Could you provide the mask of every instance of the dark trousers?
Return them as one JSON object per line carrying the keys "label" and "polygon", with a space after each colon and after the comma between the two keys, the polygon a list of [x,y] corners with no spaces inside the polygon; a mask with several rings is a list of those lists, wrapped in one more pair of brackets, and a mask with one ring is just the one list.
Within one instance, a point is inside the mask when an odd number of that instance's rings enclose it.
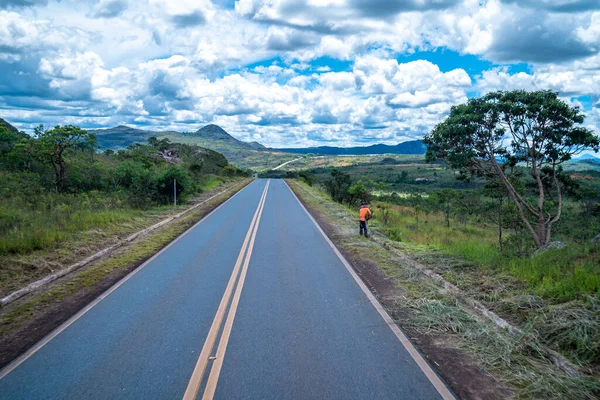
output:
{"label": "dark trousers", "polygon": [[364,231],[364,236],[367,237],[368,237],[368,234],[367,225],[366,221],[360,221],[359,226],[360,231],[360,235],[363,235],[363,229]]}

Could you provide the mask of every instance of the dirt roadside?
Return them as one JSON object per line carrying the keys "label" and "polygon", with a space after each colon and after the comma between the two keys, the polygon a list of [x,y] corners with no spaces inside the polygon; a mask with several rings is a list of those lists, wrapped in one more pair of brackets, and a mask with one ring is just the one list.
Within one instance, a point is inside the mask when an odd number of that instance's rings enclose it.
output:
{"label": "dirt roadside", "polygon": [[[0,367],[4,366],[24,352],[92,301],[175,239],[201,219],[245,187],[252,180],[245,180],[238,183],[224,194],[207,202],[183,217],[173,221],[154,232],[118,249],[115,253],[101,258],[37,291],[18,300],[0,309]],[[224,190],[219,186],[215,189],[206,192],[206,198]]]}

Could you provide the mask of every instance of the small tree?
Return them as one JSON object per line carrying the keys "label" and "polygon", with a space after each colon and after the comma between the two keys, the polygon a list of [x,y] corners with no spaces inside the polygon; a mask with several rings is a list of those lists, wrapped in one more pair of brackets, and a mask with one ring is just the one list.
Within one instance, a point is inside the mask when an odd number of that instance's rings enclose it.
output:
{"label": "small tree", "polygon": [[190,190],[191,182],[190,176],[188,174],[183,168],[172,165],[156,177],[156,184],[158,195],[158,201],[164,204],[172,202],[174,197],[174,182],[176,179],[176,186],[175,188],[179,199],[183,200],[186,193]]}
{"label": "small tree", "polygon": [[380,203],[377,205],[378,213],[381,217],[382,221],[384,225],[388,225],[391,215],[391,211],[388,205],[384,203]]}
{"label": "small tree", "polygon": [[431,197],[434,207],[441,211],[444,215],[446,224],[449,229],[450,227],[450,219],[452,212],[453,207],[457,194],[455,190],[446,188],[441,191],[432,195]]}
{"label": "small tree", "polygon": [[234,176],[236,175],[238,171],[236,167],[230,164],[228,164],[223,168],[223,172],[228,176]]}
{"label": "small tree", "polygon": [[457,192],[455,200],[459,207],[459,212],[462,222],[466,224],[468,216],[469,218],[476,214],[481,210],[482,203],[481,196],[477,192],[465,190]]}
{"label": "small tree", "polygon": [[34,129],[34,135],[36,140],[30,141],[28,151],[35,157],[45,160],[51,164],[55,173],[55,184],[57,191],[64,191],[66,184],[66,176],[67,166],[65,158],[65,152],[70,149],[87,150],[93,151],[96,146],[96,137],[94,133],[90,133],[78,127],[70,125],[60,126],[47,130],[41,125]]}
{"label": "small tree", "polygon": [[366,202],[370,202],[372,198],[370,191],[366,188],[362,180],[360,180],[348,188],[348,198],[349,203],[354,204],[360,203],[362,201]]}
{"label": "small tree", "polygon": [[[428,146],[426,158],[429,162],[438,159],[446,160],[453,169],[458,169],[465,175],[476,174],[489,179],[498,179],[505,189],[510,200],[515,204],[520,219],[538,248],[550,242],[552,225],[560,219],[563,203],[560,164],[570,159],[572,155],[589,148],[599,150],[600,140],[591,130],[581,127],[584,117],[577,107],[572,107],[558,98],[556,93],[549,91],[528,92],[524,91],[493,92],[482,98],[471,99],[468,103],[452,107],[449,117],[423,139]],[[534,205],[516,189],[505,172],[504,165],[516,166],[519,162],[526,164],[529,168],[536,187]],[[544,204],[550,193],[543,181],[551,182],[555,206]]]}
{"label": "small tree", "polygon": [[350,187],[351,179],[349,175],[341,171],[334,167],[331,171],[331,179],[325,181],[325,186],[327,190],[333,199],[338,202],[342,203],[347,199],[348,195],[348,188]]}

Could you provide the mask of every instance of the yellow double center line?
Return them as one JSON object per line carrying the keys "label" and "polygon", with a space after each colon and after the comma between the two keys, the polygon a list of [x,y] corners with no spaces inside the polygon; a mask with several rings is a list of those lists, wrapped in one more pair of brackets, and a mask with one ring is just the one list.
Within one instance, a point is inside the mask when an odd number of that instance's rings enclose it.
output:
{"label": "yellow double center line", "polygon": [[[202,399],[208,400],[213,398],[222,366],[226,349],[235,317],[251,256],[270,181],[269,179],[266,184],[257,208],[243,243],[231,276],[225,291],[195,367],[183,397],[184,400],[191,400],[196,399],[204,377],[209,361],[214,360],[212,364]],[[215,357],[210,356],[215,344],[227,310],[236,281],[237,285],[231,303],[216,352]]]}

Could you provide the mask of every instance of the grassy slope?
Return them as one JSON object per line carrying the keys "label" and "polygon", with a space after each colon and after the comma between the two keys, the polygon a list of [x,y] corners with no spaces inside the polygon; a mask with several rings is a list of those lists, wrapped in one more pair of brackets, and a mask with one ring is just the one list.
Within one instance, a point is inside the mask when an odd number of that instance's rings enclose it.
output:
{"label": "grassy slope", "polygon": [[[591,245],[590,243],[580,244],[573,243],[563,249],[552,250],[535,257],[526,257],[508,256],[499,252],[497,242],[497,233],[493,226],[478,224],[472,221],[464,224],[454,222],[447,229],[443,215],[436,214],[419,215],[418,220],[414,208],[389,205],[392,209],[389,224],[384,228],[393,236],[400,238],[405,242],[432,248],[462,258],[474,264],[491,270],[509,274],[526,284],[531,294],[543,297],[550,301],[561,302],[574,300],[589,295],[596,296],[600,294],[600,247]],[[378,202],[375,202],[376,212]],[[457,280],[450,275],[451,280]]]}
{"label": "grassy slope", "polygon": [[[175,209],[171,206],[156,206],[147,210],[135,209],[117,197],[112,197],[104,193],[60,194],[48,192],[44,195],[37,195],[35,204],[31,204],[14,197],[4,198],[0,207],[0,211],[12,228],[0,237],[0,248],[3,254],[0,258],[0,295],[5,295],[59,268],[109,246],[116,241],[155,223],[174,213],[189,207],[190,203],[207,196],[205,192],[185,204],[181,204]],[[203,190],[209,192],[228,180],[225,178],[207,174],[201,182]],[[235,180],[227,185],[235,184]]]}
{"label": "grassy slope", "polygon": [[[398,210],[389,227],[384,227],[377,218],[372,221],[372,230],[382,232],[388,229],[399,230],[404,242],[387,241],[388,245],[393,246],[408,254],[410,258],[437,272],[454,283],[468,295],[484,303],[486,306],[525,330],[527,337],[517,338],[467,314],[458,306],[456,300],[445,295],[407,264],[357,236],[354,210],[334,202],[322,191],[297,182],[295,187],[303,199],[328,217],[340,229],[335,241],[349,249],[377,261],[381,268],[398,282],[407,294],[404,309],[409,317],[398,322],[404,327],[429,335],[448,334],[461,347],[477,358],[483,367],[492,371],[523,398],[594,398],[600,388],[598,373],[600,330],[600,301],[582,286],[571,302],[537,294],[538,289],[546,287],[544,283],[523,279],[510,268],[501,268],[484,264],[483,260],[489,256],[487,244],[492,237],[479,228],[446,230],[442,216],[430,215],[427,222],[421,218],[419,228],[408,210]],[[537,350],[541,343],[560,351],[590,374],[584,377],[572,377],[559,370]],[[549,260],[558,265],[570,255],[568,248],[564,253],[549,253],[533,263],[543,269]],[[597,266],[587,276],[598,276]],[[561,276],[570,281],[569,274],[562,272]]]}

